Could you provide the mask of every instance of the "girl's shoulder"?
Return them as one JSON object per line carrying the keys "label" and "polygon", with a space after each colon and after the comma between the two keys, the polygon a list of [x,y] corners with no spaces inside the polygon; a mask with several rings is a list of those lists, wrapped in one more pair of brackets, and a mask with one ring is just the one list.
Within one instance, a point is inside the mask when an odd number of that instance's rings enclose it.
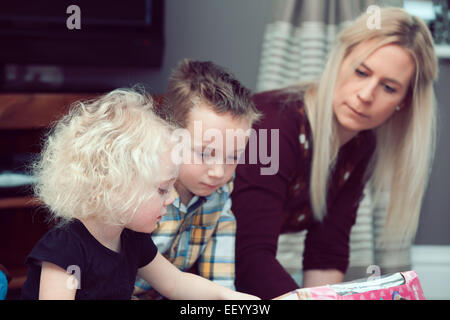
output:
{"label": "girl's shoulder", "polygon": [[64,225],[58,225],[49,230],[36,244],[26,259],[26,264],[32,264],[41,261],[47,261],[57,265],[66,270],[70,265],[79,264],[80,258],[84,254],[83,241],[77,229],[79,227],[77,222],[71,222]]}

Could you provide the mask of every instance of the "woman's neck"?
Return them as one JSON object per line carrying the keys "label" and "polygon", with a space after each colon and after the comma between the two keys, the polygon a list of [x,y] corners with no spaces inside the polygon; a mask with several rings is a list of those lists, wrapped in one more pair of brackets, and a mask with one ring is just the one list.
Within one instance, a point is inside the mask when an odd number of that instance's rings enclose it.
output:
{"label": "woman's neck", "polygon": [[339,141],[339,148],[341,148],[343,146],[358,134],[359,132],[347,129],[338,124],[337,126],[337,130]]}
{"label": "woman's neck", "polygon": [[108,225],[94,218],[88,219],[80,219],[80,220],[95,239],[101,243],[104,246],[111,250],[116,252],[120,252],[120,235],[124,228],[120,226],[114,226]]}

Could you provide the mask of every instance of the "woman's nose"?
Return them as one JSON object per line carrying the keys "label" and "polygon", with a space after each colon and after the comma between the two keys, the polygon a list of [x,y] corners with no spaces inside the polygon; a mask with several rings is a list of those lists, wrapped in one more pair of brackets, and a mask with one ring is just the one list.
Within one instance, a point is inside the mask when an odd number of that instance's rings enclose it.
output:
{"label": "woman's nose", "polygon": [[365,103],[368,103],[373,102],[374,98],[374,95],[377,84],[376,81],[372,81],[374,80],[370,81],[366,81],[368,82],[364,84],[358,92],[357,94],[360,100],[361,100]]}

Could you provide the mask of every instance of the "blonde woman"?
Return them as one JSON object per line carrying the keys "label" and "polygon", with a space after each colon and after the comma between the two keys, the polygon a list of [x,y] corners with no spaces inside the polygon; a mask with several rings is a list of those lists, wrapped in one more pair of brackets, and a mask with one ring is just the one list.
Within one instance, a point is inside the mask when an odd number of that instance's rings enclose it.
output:
{"label": "blonde woman", "polygon": [[36,164],[34,172],[37,178],[36,193],[61,223],[42,237],[25,260],[29,268],[27,279],[22,289],[22,299],[131,299],[137,273],[166,297],[172,299],[252,299],[257,297],[239,293],[192,274],[182,272],[161,255],[149,235],[166,212],[166,208],[174,199],[172,191],[179,168],[171,162],[171,128],[153,113],[152,101],[143,94],[133,90],[118,89],[97,99],[74,105],[70,113],[59,121],[47,139],[41,158]]}
{"label": "blonde woman", "polygon": [[319,83],[300,84],[289,88],[256,94],[253,101],[264,116],[254,129],[279,129],[279,141],[268,141],[279,145],[279,171],[274,175],[260,175],[260,163],[237,166],[232,208],[237,220],[236,257],[236,286],[238,290],[258,295],[264,298],[272,298],[299,287],[276,259],[277,240],[280,233],[307,230],[303,263],[303,286],[308,287],[341,282],[349,264],[349,234],[354,223],[365,183],[369,180],[376,192],[390,190],[390,202],[381,244],[389,247],[389,241],[410,241],[416,231],[421,203],[428,179],[435,146],[435,105],[433,85],[438,69],[431,35],[423,21],[398,8],[385,8],[380,11],[381,29],[369,28],[367,24],[368,15],[362,15],[341,33]]}

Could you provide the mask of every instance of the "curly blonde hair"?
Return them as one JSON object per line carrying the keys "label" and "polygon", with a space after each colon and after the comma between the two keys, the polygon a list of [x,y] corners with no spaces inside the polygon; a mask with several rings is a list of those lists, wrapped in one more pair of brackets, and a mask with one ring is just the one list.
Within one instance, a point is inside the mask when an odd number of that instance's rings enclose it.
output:
{"label": "curly blonde hair", "polygon": [[115,225],[125,225],[143,202],[151,198],[156,192],[158,183],[168,177],[162,176],[162,155],[170,150],[170,134],[173,128],[155,114],[151,97],[132,89],[118,89],[93,100],[76,102],[71,107],[69,113],[56,122],[47,137],[39,160],[34,163],[32,169],[37,181],[34,187],[35,194],[48,208],[52,214],[51,218],[60,218],[62,224],[75,218],[84,219],[95,217],[100,219],[105,223]]}

